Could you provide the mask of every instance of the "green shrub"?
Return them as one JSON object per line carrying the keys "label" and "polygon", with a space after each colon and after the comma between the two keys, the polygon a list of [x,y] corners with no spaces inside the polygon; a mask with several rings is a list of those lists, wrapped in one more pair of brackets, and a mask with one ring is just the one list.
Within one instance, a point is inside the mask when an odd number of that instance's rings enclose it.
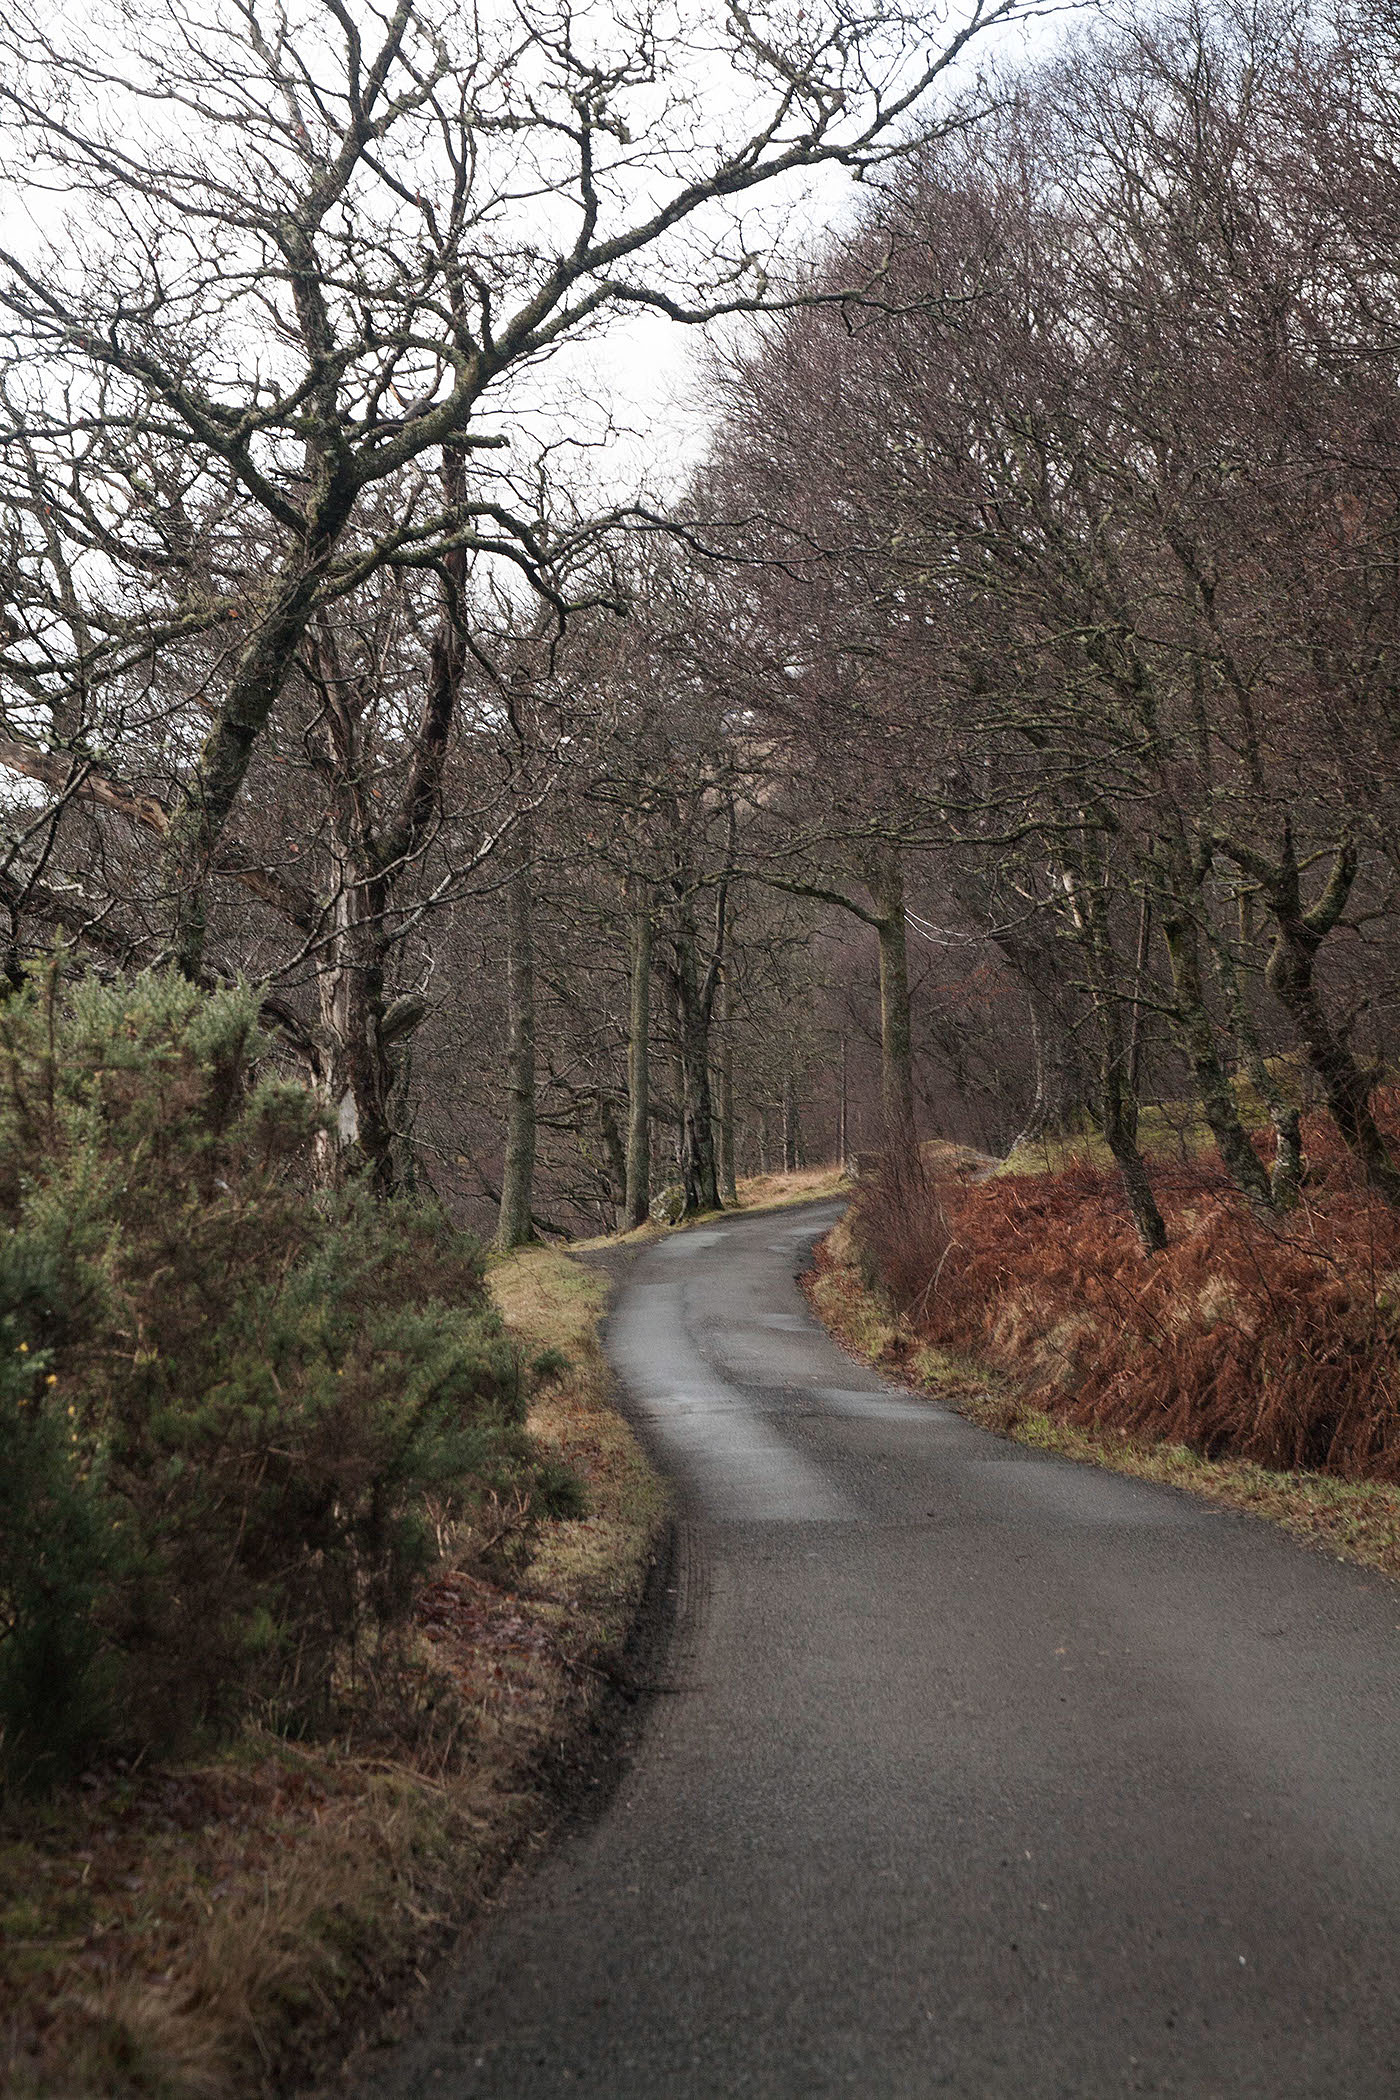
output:
{"label": "green shrub", "polygon": [[520,1370],[485,1294],[478,1250],[434,1211],[349,1190],[319,1191],[311,1167],[323,1123],[308,1091],[259,1067],[255,998],[242,991],[205,995],[176,978],[148,975],[113,987],[90,979],[63,994],[52,971],[0,1007],[0,1772],[12,1782],[48,1777],[101,1750],[162,1751],[233,1728],[251,1710],[300,1730],[329,1717],[337,1678],[403,1622],[434,1548],[423,1510],[467,1512],[478,1495],[534,1475],[523,1430]]}

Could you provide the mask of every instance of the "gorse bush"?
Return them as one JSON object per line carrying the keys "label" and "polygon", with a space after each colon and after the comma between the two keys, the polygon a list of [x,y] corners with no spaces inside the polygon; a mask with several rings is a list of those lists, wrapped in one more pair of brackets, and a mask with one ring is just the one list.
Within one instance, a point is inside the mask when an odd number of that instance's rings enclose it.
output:
{"label": "gorse bush", "polygon": [[476,1498],[531,1482],[518,1364],[485,1294],[477,1249],[433,1210],[317,1187],[310,1169],[322,1119],[307,1090],[258,1068],[256,1000],[240,990],[208,996],[169,976],[63,989],[52,971],[0,1007],[0,1772],[15,1783],[53,1776],[99,1750],[168,1750],[234,1727],[250,1712],[300,1730],[329,1717],[338,1680],[403,1622],[435,1549],[424,1511],[468,1514]]}

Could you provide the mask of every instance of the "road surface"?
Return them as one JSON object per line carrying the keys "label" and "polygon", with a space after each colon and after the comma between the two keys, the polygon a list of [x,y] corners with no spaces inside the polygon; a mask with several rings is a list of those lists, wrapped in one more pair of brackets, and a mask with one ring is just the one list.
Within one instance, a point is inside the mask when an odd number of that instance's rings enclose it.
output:
{"label": "road surface", "polygon": [[513,1893],[436,1996],[426,2029],[376,2069],[373,2099],[702,2100],[960,2095],[986,2100],[1112,2095],[1400,2097],[1400,1588],[1182,1494],[1029,1452],[885,1384],[841,1354],[810,1319],[793,1277],[839,1205],[737,1219],[663,1240],[631,1269],[609,1325],[608,1345],[641,1432],[678,1484],[682,1511],[673,1632],[637,1752],[606,1808]]}

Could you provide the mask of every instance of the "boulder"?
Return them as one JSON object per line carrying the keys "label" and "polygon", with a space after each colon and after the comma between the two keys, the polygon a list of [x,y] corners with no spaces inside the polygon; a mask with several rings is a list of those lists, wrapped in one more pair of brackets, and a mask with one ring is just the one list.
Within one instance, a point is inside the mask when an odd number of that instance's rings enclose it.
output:
{"label": "boulder", "polygon": [[682,1184],[675,1182],[666,1185],[652,1197],[649,1209],[649,1215],[652,1221],[671,1227],[678,1225],[686,1214],[685,1190]]}

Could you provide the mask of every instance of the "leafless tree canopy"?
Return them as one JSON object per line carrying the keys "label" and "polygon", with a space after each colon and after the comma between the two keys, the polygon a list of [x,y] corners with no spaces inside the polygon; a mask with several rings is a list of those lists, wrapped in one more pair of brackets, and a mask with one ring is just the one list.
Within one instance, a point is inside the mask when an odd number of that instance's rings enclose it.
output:
{"label": "leafless tree canopy", "polygon": [[[93,14],[64,44],[39,10],[11,18],[0,79],[8,242],[0,261],[1,757],[9,778],[1,870],[10,978],[58,939],[102,970],[168,962],[199,978],[254,977],[270,1027],[337,1109],[342,1149],[384,1184],[425,1175],[508,1238],[639,1214],[672,1178],[692,1206],[721,1202],[738,1172],[936,1128],[999,1147],[1030,1130],[1098,1126],[1149,1246],[1165,1232],[1139,1148],[1142,1102],[1194,1103],[1245,1201],[1273,1215],[1297,1190],[1300,1104],[1324,1105],[1371,1187],[1400,1203],[1400,1174],[1371,1098],[1393,1052],[1396,982],[1396,545],[1400,212],[1395,34],[1386,16],[1180,7],[1081,23],[1051,56],[967,86],[966,43],[1018,9],[983,6],[936,24],[901,11],[364,7],[312,0],[288,14],[218,1],[197,15],[155,6]],[[568,346],[635,309],[715,320],[709,453],[671,516],[593,500],[579,458],[600,431]],[[826,162],[860,175],[865,203],[818,254],[778,260],[775,217]]]}

